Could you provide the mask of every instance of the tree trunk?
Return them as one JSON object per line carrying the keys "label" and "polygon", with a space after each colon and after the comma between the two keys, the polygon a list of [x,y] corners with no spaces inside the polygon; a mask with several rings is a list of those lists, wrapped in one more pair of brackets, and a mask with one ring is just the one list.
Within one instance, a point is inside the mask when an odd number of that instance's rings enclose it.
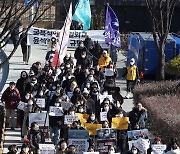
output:
{"label": "tree trunk", "polygon": [[156,79],[159,80],[164,80],[165,78],[165,44],[163,41],[160,45],[160,48],[158,50],[158,57],[159,55],[157,69]]}

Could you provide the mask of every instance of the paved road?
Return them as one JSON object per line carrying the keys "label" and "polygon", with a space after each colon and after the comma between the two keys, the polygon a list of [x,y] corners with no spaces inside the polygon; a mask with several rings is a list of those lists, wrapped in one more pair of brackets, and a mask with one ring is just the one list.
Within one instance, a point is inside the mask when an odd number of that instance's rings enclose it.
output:
{"label": "paved road", "polygon": [[[42,63],[44,63],[44,58],[47,50],[46,49],[46,48],[36,46],[32,47],[32,51],[29,63],[29,65],[24,65],[22,62],[22,55],[20,46],[12,58],[10,59],[9,74],[6,84],[2,92],[7,88],[9,82],[14,81],[16,82],[17,80],[20,76],[20,72],[23,70],[28,71],[33,62],[39,61]],[[20,130],[18,129],[14,130],[16,131],[6,130],[5,135],[4,149],[3,154],[7,153],[7,148],[9,145],[16,144],[20,147],[21,146],[20,137]],[[119,69],[120,77],[122,73],[121,71],[121,68],[125,66],[124,61],[125,57],[120,53],[118,55],[118,61],[117,66]],[[123,107],[124,110],[128,112],[132,109],[133,105],[133,100],[131,99],[126,99],[122,107]],[[126,92],[125,90],[126,88],[126,84],[124,80],[120,80],[118,79],[117,81],[117,85],[120,86],[122,96],[125,96]],[[11,50],[12,50],[12,45],[8,45],[5,52],[6,52],[7,55],[9,55]],[[72,53],[73,54],[71,50],[70,53]]]}

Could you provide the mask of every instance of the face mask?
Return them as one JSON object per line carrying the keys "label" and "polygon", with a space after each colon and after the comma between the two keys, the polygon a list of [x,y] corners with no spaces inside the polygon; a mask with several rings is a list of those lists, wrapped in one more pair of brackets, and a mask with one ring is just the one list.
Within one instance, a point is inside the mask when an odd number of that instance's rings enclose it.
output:
{"label": "face mask", "polygon": [[134,65],[134,62],[130,62],[130,65]]}
{"label": "face mask", "polygon": [[25,98],[27,100],[31,97],[28,95],[26,95]]}
{"label": "face mask", "polygon": [[95,116],[91,116],[91,120],[94,121],[95,120]]}
{"label": "face mask", "polygon": [[83,108],[79,109],[79,112],[82,113],[83,112]]}
{"label": "face mask", "polygon": [[118,103],[116,105],[118,109],[120,106],[120,104]]}
{"label": "face mask", "polygon": [[23,152],[28,153],[29,152],[29,148],[23,148]]}
{"label": "face mask", "polygon": [[123,115],[122,113],[118,115],[120,116],[118,117],[121,117],[122,119]]}
{"label": "face mask", "polygon": [[41,92],[40,91],[39,96],[43,96],[43,92]]}
{"label": "face mask", "polygon": [[108,95],[108,92],[104,92],[103,95]]}
{"label": "face mask", "polygon": [[83,48],[85,46],[82,44],[80,44],[80,47]]}
{"label": "face mask", "polygon": [[53,86],[52,89],[55,90],[56,88],[56,86]]}
{"label": "face mask", "polygon": [[92,81],[93,80],[93,76],[88,77],[89,80]]}
{"label": "face mask", "polygon": [[66,65],[66,68],[70,68],[70,65]]}
{"label": "face mask", "polygon": [[137,150],[132,150],[132,152],[133,154],[137,154]]}
{"label": "face mask", "polygon": [[86,84],[86,88],[90,88],[90,84]]}
{"label": "face mask", "polygon": [[65,69],[63,68],[65,67],[61,67],[61,70]]}
{"label": "face mask", "polygon": [[109,111],[109,106],[105,107],[104,108],[104,109],[106,112]]}
{"label": "face mask", "polygon": [[52,51],[55,51],[55,48],[52,48]]}
{"label": "face mask", "polygon": [[85,55],[81,55],[82,58],[85,58],[87,56]]}
{"label": "face mask", "polygon": [[33,101],[28,101],[28,106],[32,106],[33,105]]}
{"label": "face mask", "polygon": [[76,112],[72,111],[71,110],[70,115],[74,115],[75,113]]}
{"label": "face mask", "polygon": [[34,128],[35,131],[39,130],[39,126],[37,124]]}
{"label": "face mask", "polygon": [[71,78],[71,76],[66,77],[70,80]]}
{"label": "face mask", "polygon": [[60,103],[55,103],[55,106],[58,107],[60,106]]}

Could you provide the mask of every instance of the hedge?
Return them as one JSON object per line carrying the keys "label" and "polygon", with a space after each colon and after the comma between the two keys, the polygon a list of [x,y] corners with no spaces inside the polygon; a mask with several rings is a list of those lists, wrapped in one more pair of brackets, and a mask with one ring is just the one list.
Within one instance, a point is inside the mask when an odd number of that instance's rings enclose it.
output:
{"label": "hedge", "polygon": [[148,129],[156,136],[161,136],[163,141],[166,143],[173,137],[177,137],[180,142],[180,136],[176,134],[180,134],[180,94],[177,90],[177,86],[180,81],[163,81],[159,82],[153,82],[149,83],[141,84],[135,87],[134,94],[134,99],[135,103],[141,102],[147,109],[149,118],[148,123]]}

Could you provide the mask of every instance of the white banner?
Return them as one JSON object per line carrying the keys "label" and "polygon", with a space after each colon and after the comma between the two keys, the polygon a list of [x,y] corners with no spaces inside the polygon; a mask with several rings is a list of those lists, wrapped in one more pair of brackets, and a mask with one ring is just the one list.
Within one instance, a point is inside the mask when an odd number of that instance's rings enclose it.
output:
{"label": "white banner", "polygon": [[40,154],[54,154],[55,152],[55,148],[54,144],[39,144],[39,146]]}
{"label": "white banner", "polygon": [[37,98],[36,103],[38,106],[38,107],[42,108],[45,108],[45,98]]}
{"label": "white banner", "polygon": [[45,120],[46,119],[46,123],[45,126],[49,126],[49,118],[48,114],[46,118],[46,116],[46,112],[42,112],[44,113],[29,113],[29,128],[31,125],[32,124],[30,123],[37,122],[39,126],[44,126]]}
{"label": "white banner", "polygon": [[167,146],[163,144],[152,144],[151,146],[152,150],[151,154],[163,154],[166,149]]}
{"label": "white banner", "polygon": [[88,150],[89,144],[87,140],[88,139],[69,139],[68,141],[69,145],[73,145],[77,148],[76,149],[77,154],[83,154],[83,152],[86,152]]}
{"label": "white banner", "polygon": [[27,106],[27,103],[20,101],[17,107],[17,109],[24,111],[26,106]]}
{"label": "white banner", "polygon": [[110,102],[114,102],[113,101],[112,95],[101,95],[99,96],[100,102],[101,104],[105,98],[109,98]]}
{"label": "white banner", "polygon": [[100,112],[100,120],[102,121],[106,121],[107,119],[107,112]]}
{"label": "white banner", "polygon": [[[104,30],[89,30],[86,32],[81,31],[83,30],[70,30],[70,36],[69,34],[70,41],[68,47],[71,48],[77,48],[80,41],[85,39],[86,35],[89,35],[92,40],[94,41],[98,41],[102,47],[107,49],[108,47],[109,46],[105,43],[104,34],[103,36]],[[58,36],[56,35],[60,32],[61,34],[61,30],[49,29],[51,30],[41,28],[33,27],[31,27],[28,33],[28,45],[36,45],[45,46],[49,46],[49,43],[52,36],[53,35]]]}
{"label": "white banner", "polygon": [[50,106],[49,109],[49,115],[52,116],[63,116],[64,114],[63,115],[63,111],[62,107],[60,107]]}
{"label": "white banner", "polygon": [[78,121],[78,119],[79,121],[78,116],[74,115],[65,115],[64,120],[64,124],[71,124],[75,121]]}

